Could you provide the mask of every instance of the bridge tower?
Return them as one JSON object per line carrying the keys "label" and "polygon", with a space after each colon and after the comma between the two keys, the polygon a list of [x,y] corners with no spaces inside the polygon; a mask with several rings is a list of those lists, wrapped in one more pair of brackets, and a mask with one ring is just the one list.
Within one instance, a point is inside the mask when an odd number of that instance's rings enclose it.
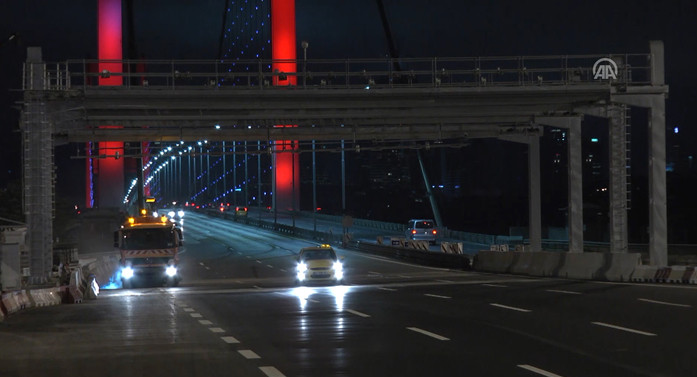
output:
{"label": "bridge tower", "polygon": [[[105,141],[97,143],[87,143],[88,154],[104,155],[109,156],[98,159],[86,159],[86,207],[119,208],[123,199],[125,177],[124,176],[124,161],[122,157],[124,153],[124,142]],[[98,72],[102,73],[98,80],[99,86],[122,86],[123,78],[119,74],[123,72],[122,61],[122,9],[121,0],[98,0],[98,57],[100,61],[98,65]],[[119,125],[105,125],[101,128],[117,128]],[[116,62],[104,62],[112,59]],[[96,148],[96,152],[91,150]]]}

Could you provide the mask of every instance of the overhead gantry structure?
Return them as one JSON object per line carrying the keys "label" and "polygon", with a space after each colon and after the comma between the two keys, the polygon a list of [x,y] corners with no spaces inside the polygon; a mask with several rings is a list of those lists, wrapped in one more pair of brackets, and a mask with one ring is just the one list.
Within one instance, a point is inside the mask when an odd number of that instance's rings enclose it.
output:
{"label": "overhead gantry structure", "polygon": [[[610,143],[610,228],[612,252],[627,252],[628,243],[627,220],[627,179],[626,110],[632,106],[649,108],[650,262],[659,266],[667,264],[665,149],[665,99],[669,89],[664,83],[663,42],[650,42],[650,53],[565,56],[400,59],[401,70],[395,72],[393,59],[298,60],[298,72],[270,71],[271,61],[236,61],[236,65],[255,68],[239,72],[225,71],[230,64],[219,61],[123,61],[124,67],[145,63],[148,72],[90,72],[96,61],[74,60],[50,64],[43,61],[40,48],[29,48],[24,70],[21,127],[24,143],[25,210],[30,237],[32,280],[43,281],[51,267],[52,226],[51,210],[53,190],[53,146],[69,142],[109,141],[251,141],[272,144],[274,140],[323,141],[351,141],[354,146],[398,142],[417,147],[435,143],[461,143],[473,138],[494,138],[528,144],[530,247],[533,251],[541,250],[540,150],[539,141],[544,125],[568,129],[569,171],[569,252],[583,252],[583,210],[581,136],[584,114],[607,118]],[[96,77],[123,76],[123,86],[97,87]],[[272,86],[273,80],[282,80],[296,75],[297,86]],[[288,123],[294,127],[277,127]]]}

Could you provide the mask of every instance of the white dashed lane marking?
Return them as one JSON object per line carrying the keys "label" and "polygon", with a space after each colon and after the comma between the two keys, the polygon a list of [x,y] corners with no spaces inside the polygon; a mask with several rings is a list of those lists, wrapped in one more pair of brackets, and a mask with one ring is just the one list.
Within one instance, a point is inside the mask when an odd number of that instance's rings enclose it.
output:
{"label": "white dashed lane marking", "polygon": [[214,333],[221,333],[225,332],[225,330],[221,328],[217,327],[213,327],[215,328],[210,328],[208,329]]}
{"label": "white dashed lane marking", "polygon": [[220,338],[228,344],[237,344],[241,342],[235,338],[231,336],[225,336]]}
{"label": "white dashed lane marking", "polygon": [[434,294],[425,294],[425,296],[437,298],[446,299],[451,299],[451,297],[447,296],[438,295]]}
{"label": "white dashed lane marking", "polygon": [[238,351],[241,355],[247,359],[260,359],[261,357],[257,354],[251,350],[238,350]]}
{"label": "white dashed lane marking", "polygon": [[267,267],[271,268],[275,268],[271,265],[268,265],[267,263]]}
{"label": "white dashed lane marking", "polygon": [[285,375],[279,371],[279,370],[274,367],[270,366],[263,366],[258,368],[269,377],[285,377]]}
{"label": "white dashed lane marking", "polygon": [[582,294],[579,292],[562,290],[558,290],[550,289],[545,291],[548,291],[546,292],[558,293],[567,294],[578,295]]}
{"label": "white dashed lane marking", "polygon": [[344,309],[348,312],[361,317],[366,318],[370,317],[370,315],[360,312],[350,309]]}
{"label": "white dashed lane marking", "polygon": [[196,311],[192,308],[184,308],[184,311],[187,312],[193,312]]}
{"label": "white dashed lane marking", "polygon": [[202,318],[202,315],[198,313],[190,313],[191,317],[196,318]]}
{"label": "white dashed lane marking", "polygon": [[518,367],[538,374],[547,377],[563,377],[559,375],[551,372],[549,372],[544,370],[530,365],[525,364],[523,365],[518,365]]}
{"label": "white dashed lane marking", "polygon": [[408,329],[415,332],[420,333],[439,340],[444,341],[450,340],[449,338],[430,332],[419,328],[413,327],[407,327],[407,329]]}
{"label": "white dashed lane marking", "polygon": [[202,325],[212,325],[212,322],[208,320],[199,320],[199,323]]}
{"label": "white dashed lane marking", "polygon": [[637,300],[644,302],[658,304],[670,306],[681,307],[689,308],[692,306],[690,305],[682,304],[659,301],[641,298]]}
{"label": "white dashed lane marking", "polygon": [[381,290],[390,291],[397,291],[397,289],[382,287],[378,288]]}
{"label": "white dashed lane marking", "polygon": [[490,303],[491,306],[493,306],[505,309],[521,312],[527,312],[525,313],[531,312],[531,310],[525,309],[509,306],[504,305],[495,303]]}
{"label": "white dashed lane marking", "polygon": [[593,322],[591,323],[596,325],[610,328],[623,331],[637,334],[647,336],[657,336],[657,334],[652,333],[624,327],[605,323],[601,322]]}

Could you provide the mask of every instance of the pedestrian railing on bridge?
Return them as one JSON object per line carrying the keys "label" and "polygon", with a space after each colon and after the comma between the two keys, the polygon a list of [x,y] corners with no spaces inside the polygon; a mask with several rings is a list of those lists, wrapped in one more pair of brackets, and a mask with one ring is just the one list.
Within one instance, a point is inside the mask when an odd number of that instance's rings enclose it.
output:
{"label": "pedestrian railing on bridge", "polygon": [[[469,57],[382,59],[334,59],[288,60],[102,60],[69,60],[57,63],[25,63],[23,74],[23,90],[40,87],[46,90],[64,90],[97,87],[101,78],[122,77],[122,88],[215,89],[279,90],[298,89],[363,89],[427,87],[463,87],[573,85],[585,84],[626,86],[651,84],[651,54],[639,54],[571,55],[498,57]],[[294,72],[272,71],[273,63],[295,63],[298,69]],[[101,63],[105,66],[116,64],[122,66],[122,72],[112,72],[99,68]],[[44,64],[43,75],[36,73],[37,69],[27,69],[29,64]],[[106,85],[103,90],[114,89]]]}

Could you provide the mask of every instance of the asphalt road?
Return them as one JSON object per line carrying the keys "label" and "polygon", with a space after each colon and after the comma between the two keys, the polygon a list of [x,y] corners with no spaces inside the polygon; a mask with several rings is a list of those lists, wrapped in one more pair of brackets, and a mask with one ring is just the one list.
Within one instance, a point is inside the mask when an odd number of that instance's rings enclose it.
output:
{"label": "asphalt road", "polygon": [[697,337],[697,289],[689,286],[621,284],[550,279],[539,279],[421,267],[338,249],[346,267],[346,284],[338,286],[294,286],[293,271],[297,250],[312,243],[288,238],[201,215],[187,214],[184,228],[186,244],[181,257],[183,279],[179,288],[148,287],[129,290],[104,291],[96,301],[31,310],[0,323],[0,376],[289,376],[598,376],[697,376],[694,342]]}

